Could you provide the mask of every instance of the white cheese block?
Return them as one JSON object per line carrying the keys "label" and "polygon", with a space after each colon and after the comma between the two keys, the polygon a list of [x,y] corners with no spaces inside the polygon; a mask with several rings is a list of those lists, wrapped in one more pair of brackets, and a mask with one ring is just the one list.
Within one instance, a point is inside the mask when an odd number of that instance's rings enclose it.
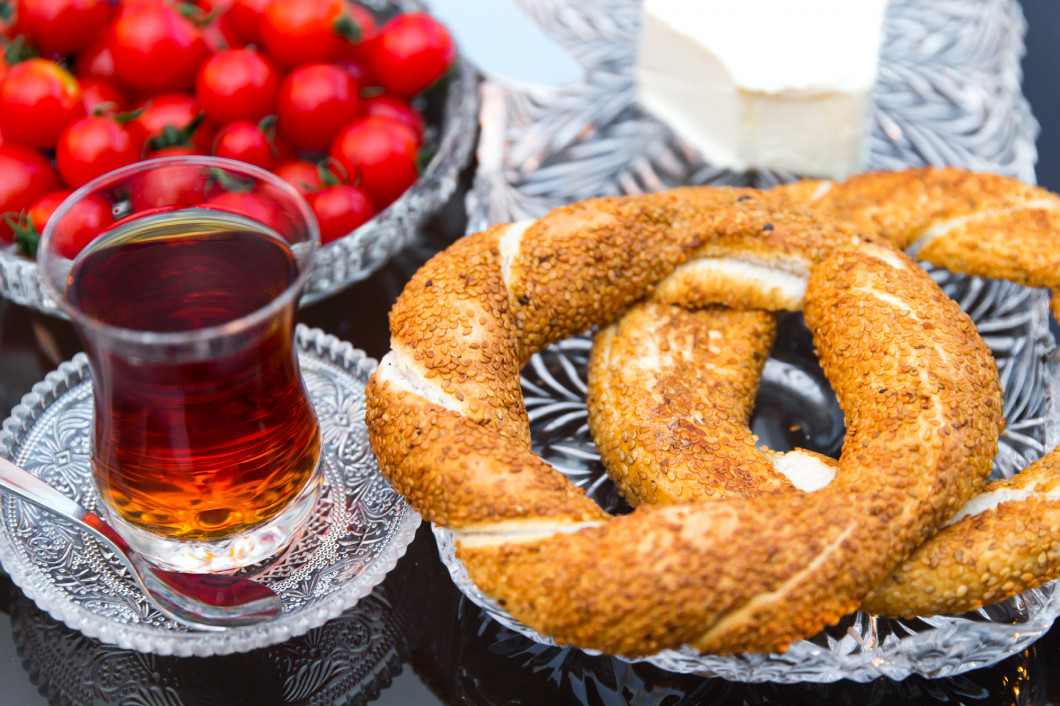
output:
{"label": "white cheese block", "polygon": [[786,170],[800,175],[840,179],[858,171],[863,164],[868,110],[876,79],[886,0],[644,0],[642,31],[636,67],[636,88],[639,104],[667,124],[713,166],[742,171],[753,169]]}

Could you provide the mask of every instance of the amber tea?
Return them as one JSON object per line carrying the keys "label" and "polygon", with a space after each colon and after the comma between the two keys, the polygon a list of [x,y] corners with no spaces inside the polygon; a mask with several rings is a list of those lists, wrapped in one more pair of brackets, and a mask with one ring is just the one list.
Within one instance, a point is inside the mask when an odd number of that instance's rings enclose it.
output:
{"label": "amber tea", "polygon": [[[287,545],[309,517],[320,489],[320,430],[294,349],[294,326],[299,295],[309,273],[318,239],[315,222],[303,199],[272,175],[250,166],[209,157],[144,162],[105,176],[74,193],[52,218],[66,218],[71,200],[99,195],[114,205],[118,223],[100,234],[71,262],[58,250],[46,226],[39,259],[45,282],[73,322],[89,356],[93,393],[92,470],[104,514],[132,546],[165,567],[188,571],[224,571],[262,561]],[[136,212],[137,191],[147,170],[162,180],[179,177],[201,192],[202,206],[155,204]],[[213,195],[228,190],[252,191],[270,210],[268,223],[208,205]]]}
{"label": "amber tea", "polygon": [[[85,341],[95,365],[108,368],[111,384],[95,397],[94,457],[99,487],[110,496],[106,499],[126,522],[150,532],[181,539],[212,539],[264,523],[286,508],[312,476],[319,448],[318,425],[293,362],[290,326],[271,326],[257,341],[219,356],[187,362],[150,362],[126,359],[122,350],[92,350],[92,341]],[[189,331],[228,324],[265,306],[289,286],[298,272],[292,253],[284,241],[247,227],[252,223],[231,214],[189,211],[142,219],[118,236],[119,243],[97,248],[75,262],[67,295],[73,305],[107,325],[147,332]]]}

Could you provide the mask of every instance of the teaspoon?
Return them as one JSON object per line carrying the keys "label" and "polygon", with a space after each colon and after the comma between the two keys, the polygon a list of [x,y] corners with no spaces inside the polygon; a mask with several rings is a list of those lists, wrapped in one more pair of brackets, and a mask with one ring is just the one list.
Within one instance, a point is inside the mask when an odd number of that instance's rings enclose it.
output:
{"label": "teaspoon", "polygon": [[261,622],[277,615],[281,608],[281,601],[278,595],[266,586],[247,579],[217,574],[191,574],[164,570],[153,565],[144,557],[135,551],[103,520],[29,472],[0,457],[0,488],[74,523],[94,535],[123,562],[151,604],[180,624],[202,630],[216,630]]}

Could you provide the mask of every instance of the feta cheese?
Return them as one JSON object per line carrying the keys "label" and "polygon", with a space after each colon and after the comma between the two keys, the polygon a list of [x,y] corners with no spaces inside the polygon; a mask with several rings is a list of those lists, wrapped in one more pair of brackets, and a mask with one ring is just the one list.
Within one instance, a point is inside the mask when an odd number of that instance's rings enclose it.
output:
{"label": "feta cheese", "polygon": [[840,179],[862,168],[868,110],[876,79],[886,0],[644,0],[642,32],[636,66],[636,88],[639,104],[667,124],[712,165],[736,170],[765,169],[790,171],[800,175]]}

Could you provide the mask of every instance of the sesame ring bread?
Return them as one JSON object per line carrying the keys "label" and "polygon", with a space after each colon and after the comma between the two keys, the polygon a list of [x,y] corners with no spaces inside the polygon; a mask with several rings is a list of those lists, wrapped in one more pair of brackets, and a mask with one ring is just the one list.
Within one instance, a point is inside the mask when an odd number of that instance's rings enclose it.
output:
{"label": "sesame ring bread", "polygon": [[[451,529],[470,578],[517,619],[561,642],[632,657],[686,644],[705,652],[780,650],[858,608],[887,575],[967,503],[987,477],[1003,423],[996,367],[971,322],[914,261],[894,247],[890,229],[866,227],[856,219],[824,217],[825,185],[773,192],[720,188],[683,188],[657,194],[588,200],[560,208],[533,222],[498,226],[462,239],[427,263],[409,282],[391,313],[392,348],[368,385],[366,419],[383,474],[427,520]],[[793,492],[641,505],[628,515],[610,516],[531,451],[518,371],[533,354],[555,341],[617,319],[630,306],[650,295],[655,303],[698,307],[718,303],[739,309],[802,308],[821,361],[847,420],[847,432],[833,481],[814,493]],[[925,219],[911,234],[969,213],[956,208]],[[951,180],[956,170],[915,170],[905,180]],[[751,369],[728,381],[734,398]],[[865,224],[884,220],[881,214],[862,209]],[[752,317],[744,326],[770,328]]]}
{"label": "sesame ring bread", "polygon": [[[763,361],[773,343],[772,314],[762,310],[731,311],[646,301],[598,332],[590,359],[588,401],[590,425],[608,472],[630,504],[676,502],[705,497],[811,492],[828,484],[836,473],[835,461],[801,449],[782,455],[758,445],[749,421]],[[1052,245],[1058,202],[1054,195],[999,177],[936,169],[927,179],[918,171],[865,175],[841,184],[805,181],[779,187],[773,191],[809,204],[829,218],[844,219],[901,247],[912,247],[932,263],[984,276],[1001,276],[1034,286],[1056,288],[1059,262]],[[1055,470],[1060,461],[1060,450],[1054,450],[1013,478],[993,482],[871,592],[861,607],[872,613],[904,617],[961,613],[1000,601],[1060,576],[1060,491]],[[679,290],[671,281],[659,287],[674,302]],[[924,219],[924,203],[935,209]],[[694,288],[692,274],[681,285]]]}

